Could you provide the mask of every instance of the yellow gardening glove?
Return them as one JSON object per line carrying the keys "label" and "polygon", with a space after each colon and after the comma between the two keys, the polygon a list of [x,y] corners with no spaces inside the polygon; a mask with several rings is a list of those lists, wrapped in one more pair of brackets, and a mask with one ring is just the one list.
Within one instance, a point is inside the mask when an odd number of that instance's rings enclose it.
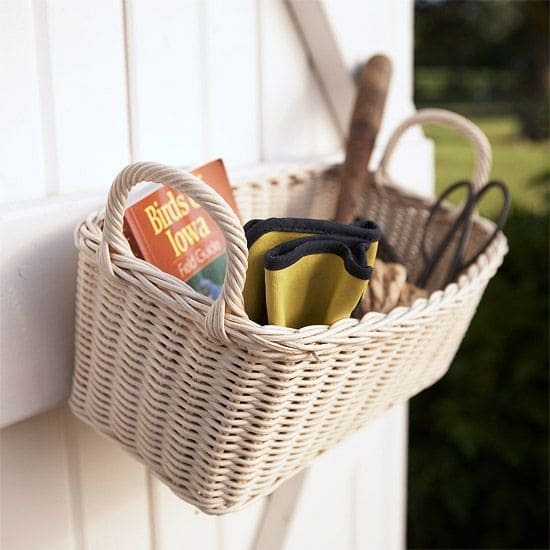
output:
{"label": "yellow gardening glove", "polygon": [[331,324],[338,320],[349,317],[365,293],[375,259],[380,230],[373,222],[357,222],[350,225],[322,220],[291,218],[273,218],[266,220],[251,220],[245,226],[249,249],[249,263],[244,291],[245,308],[250,318],[257,322],[297,328],[313,324]]}

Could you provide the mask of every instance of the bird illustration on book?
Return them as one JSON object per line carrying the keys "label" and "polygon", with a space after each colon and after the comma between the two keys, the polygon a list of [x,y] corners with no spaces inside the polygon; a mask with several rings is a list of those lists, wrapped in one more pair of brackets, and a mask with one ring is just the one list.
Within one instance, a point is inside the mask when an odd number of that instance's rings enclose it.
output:
{"label": "bird illustration on book", "polygon": [[199,281],[197,291],[202,295],[210,297],[214,300],[218,298],[222,288],[209,279],[201,277]]}

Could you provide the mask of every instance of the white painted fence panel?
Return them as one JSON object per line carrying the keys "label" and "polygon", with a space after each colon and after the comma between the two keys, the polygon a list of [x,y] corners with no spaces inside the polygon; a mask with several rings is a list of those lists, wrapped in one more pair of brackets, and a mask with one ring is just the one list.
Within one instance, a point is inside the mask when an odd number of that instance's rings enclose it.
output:
{"label": "white painted fence panel", "polygon": [[148,0],[125,1],[127,21],[131,116],[131,131],[134,160],[153,160],[167,164],[193,166],[205,157],[205,123],[204,110],[206,102],[202,76],[206,69],[201,62],[201,37],[200,14],[202,10],[200,1],[163,0],[152,2]]}
{"label": "white painted fence panel", "polygon": [[[220,530],[221,534],[221,550],[241,550],[252,549],[256,539],[256,535],[268,502],[268,498],[264,498],[259,500],[242,510],[227,516],[220,518],[221,526]],[[259,546],[254,549],[259,550]]]}
{"label": "white painted fence panel", "polygon": [[202,550],[220,550],[221,530],[221,520],[216,517],[210,517],[200,513],[195,508],[179,499],[174,493],[158,480],[151,479],[152,494],[152,514],[151,522],[154,532],[154,548],[164,550],[190,550],[198,546]]}
{"label": "white painted fence panel", "polygon": [[51,78],[55,111],[55,129],[57,138],[58,188],[60,193],[93,189],[107,189],[115,173],[129,160],[128,145],[126,78],[124,48],[124,23],[121,3],[108,0],[50,0],[46,5],[51,67]]}
{"label": "white painted fence panel", "polygon": [[205,109],[207,134],[206,151],[207,158],[223,157],[226,163],[233,166],[249,164],[258,160],[259,108],[259,85],[257,39],[258,41],[257,14],[257,2],[253,0],[233,0],[229,2],[222,0],[204,0],[203,7],[202,31],[206,34],[202,61],[205,72],[207,104]]}
{"label": "white painted fence panel", "polygon": [[17,1],[0,1],[0,66],[3,70],[0,79],[0,203],[44,196],[46,191],[45,183],[38,73],[36,54],[37,47],[32,5],[30,0]]}
{"label": "white painted fence panel", "polygon": [[[325,454],[306,474],[294,513],[290,518],[289,530],[284,546],[285,550],[300,550],[306,547],[314,548],[318,550],[330,550],[334,548],[354,548],[355,524],[357,512],[354,500],[355,484],[354,467],[357,451],[357,441],[355,437]],[[330,527],[326,528],[329,521]]]}
{"label": "white painted fence panel", "polygon": [[0,451],[0,548],[7,550],[69,550],[74,548],[77,538],[72,511],[72,503],[70,498],[65,431],[62,410],[57,409],[12,426],[3,430]]}
{"label": "white painted fence panel", "polygon": [[369,425],[363,430],[355,457],[354,480],[356,510],[361,512],[356,515],[355,527],[356,531],[356,548],[397,550],[405,547],[407,452],[408,405],[399,405]]}
{"label": "white painted fence panel", "polygon": [[74,418],[66,411],[71,417],[67,432],[70,443],[70,453],[71,467],[74,473],[73,488],[76,498],[75,507],[85,548],[103,550],[147,550],[151,548],[152,528],[149,504],[146,470],[116,445]]}
{"label": "white painted fence panel", "polygon": [[[2,74],[15,82],[14,89],[2,87],[0,121],[2,141],[0,174],[1,200],[13,202],[50,195],[46,202],[15,203],[2,215],[3,233],[17,236],[3,252],[0,287],[2,310],[1,420],[7,425],[52,406],[67,394],[72,343],[71,322],[74,303],[74,253],[71,229],[103,197],[117,171],[132,157],[189,166],[219,155],[225,158],[230,171],[265,160],[309,160],[341,150],[341,137],[287,4],[281,0],[218,0],[30,1],[0,0]],[[303,476],[284,485],[282,491],[224,518],[208,517],[182,502],[114,444],[78,422],[63,406],[3,429],[2,437],[0,541],[5,548],[200,550],[403,548],[404,535],[406,407],[399,407],[327,454]],[[383,135],[411,109],[412,1],[404,0],[386,2],[310,1],[312,11],[322,6],[347,70],[381,48],[393,56],[395,73]],[[412,131],[393,164],[394,173],[409,185],[426,192],[430,188],[431,148]],[[9,47],[13,42],[22,44],[15,56]],[[85,195],[83,190],[95,190],[100,195]]]}
{"label": "white painted fence panel", "polygon": [[309,158],[334,153],[341,145],[336,129],[322,97],[321,92],[305,53],[297,31],[283,2],[268,0],[261,0],[260,5],[260,32],[262,111],[262,157],[269,160]]}

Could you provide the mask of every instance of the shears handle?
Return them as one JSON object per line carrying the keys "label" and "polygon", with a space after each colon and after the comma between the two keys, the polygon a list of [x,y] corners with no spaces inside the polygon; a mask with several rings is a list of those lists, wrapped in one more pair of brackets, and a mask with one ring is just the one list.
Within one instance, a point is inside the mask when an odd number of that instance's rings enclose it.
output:
{"label": "shears handle", "polygon": [[[448,187],[440,194],[435,203],[431,208],[425,225],[421,243],[421,250],[425,265],[423,270],[416,281],[416,286],[425,287],[439,265],[456,235],[459,231],[459,237],[449,271],[446,277],[446,284],[450,276],[457,270],[469,237],[471,210],[474,196],[473,185],[468,181],[457,181]],[[450,196],[461,188],[465,188],[468,193],[461,209],[449,228],[442,236],[434,250],[428,250],[428,243],[433,222],[437,215],[442,209],[442,203]]]}
{"label": "shears handle", "polygon": [[[456,241],[455,249],[443,284],[447,284],[456,278],[459,273],[474,263],[481,254],[488,248],[504,225],[508,216],[511,204],[510,195],[507,187],[503,182],[494,180],[489,182],[476,192],[470,181],[460,181],[451,185],[440,195],[430,211],[424,230],[421,247],[423,257],[426,265],[415,283],[421,287],[425,287],[451,245]],[[465,253],[470,239],[473,217],[480,203],[488,192],[493,189],[498,189],[502,195],[503,201],[493,232],[472,255],[469,259],[465,261]],[[428,239],[435,216],[442,208],[442,203],[457,190],[465,187],[467,195],[462,207],[448,230],[444,234],[436,246],[434,251],[430,252],[427,248]]]}
{"label": "shears handle", "polygon": [[507,186],[504,182],[497,180],[492,180],[479,190],[473,197],[473,203],[470,216],[473,216],[477,207],[487,192],[493,189],[497,189],[500,193],[502,197],[502,205],[498,216],[495,222],[495,227],[493,231],[486,241],[474,252],[470,258],[466,260],[462,258],[460,270],[464,270],[474,263],[480,255],[484,253],[496,237],[498,233],[502,230],[508,218],[511,207],[511,198],[509,190]]}

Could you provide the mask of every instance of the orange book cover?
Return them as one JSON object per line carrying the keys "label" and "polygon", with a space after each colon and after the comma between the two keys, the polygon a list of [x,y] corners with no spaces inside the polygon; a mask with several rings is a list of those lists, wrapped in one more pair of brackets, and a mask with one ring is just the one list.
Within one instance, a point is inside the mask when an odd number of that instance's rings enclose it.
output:
{"label": "orange book cover", "polygon": [[[162,186],[125,210],[124,230],[134,253],[163,271],[171,274],[185,281],[197,291],[214,299],[219,295],[225,272],[226,260],[226,245],[224,236],[217,224],[203,207],[191,198],[173,188]],[[195,175],[203,180],[222,196],[239,217],[238,211],[222,159],[218,159],[191,171]]]}

